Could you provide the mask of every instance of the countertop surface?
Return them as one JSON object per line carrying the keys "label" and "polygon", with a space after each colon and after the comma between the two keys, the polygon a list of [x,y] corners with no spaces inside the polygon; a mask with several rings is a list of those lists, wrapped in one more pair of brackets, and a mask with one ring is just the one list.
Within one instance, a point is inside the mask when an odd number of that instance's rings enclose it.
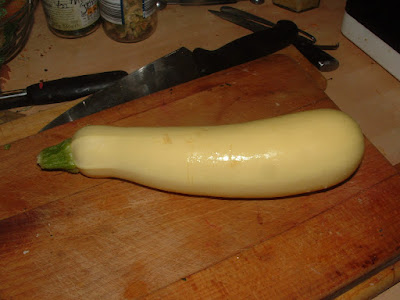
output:
{"label": "countertop surface", "polygon": [[[1,90],[5,91],[22,88],[40,81],[119,69],[131,72],[182,46],[192,49],[199,47],[212,50],[219,47],[236,38],[246,35],[249,31],[210,14],[207,9],[218,9],[219,6],[184,6],[170,5],[158,13],[158,27],[155,33],[145,41],[133,44],[118,43],[108,38],[101,27],[91,35],[77,39],[64,39],[54,36],[47,27],[41,4],[36,9],[33,28],[26,46],[14,60],[2,66],[0,76]],[[390,163],[399,171],[400,157],[400,82],[341,34],[341,25],[346,1],[322,0],[319,8],[301,13],[294,13],[273,5],[270,0],[259,6],[246,1],[231,5],[275,22],[281,19],[288,19],[294,21],[298,27],[311,33],[317,38],[318,44],[339,44],[339,49],[328,52],[341,62],[336,71],[320,73],[327,79],[326,94],[339,108],[353,117],[360,125],[365,135]],[[6,112],[0,112],[0,145],[7,144],[35,134],[55,117],[82,99],[66,103],[15,109]],[[349,299],[375,296],[398,281],[398,263],[394,263],[360,282],[340,297]]]}

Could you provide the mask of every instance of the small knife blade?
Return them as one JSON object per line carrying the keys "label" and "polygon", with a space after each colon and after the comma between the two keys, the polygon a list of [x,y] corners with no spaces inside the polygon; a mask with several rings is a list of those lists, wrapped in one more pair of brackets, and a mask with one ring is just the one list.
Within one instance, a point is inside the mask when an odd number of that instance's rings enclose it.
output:
{"label": "small knife blade", "polygon": [[274,27],[247,35],[231,42],[215,50],[208,50],[197,48],[191,51],[183,47],[135,71],[109,87],[94,94],[62,114],[44,127],[42,131],[61,125],[112,107],[192,80],[271,54],[288,46],[293,42],[297,35],[298,30],[296,25],[290,21],[278,21]]}
{"label": "small knife blade", "polygon": [[29,86],[25,89],[1,92],[0,95],[0,110],[2,110],[24,106],[39,105],[69,101],[77,99],[94,93],[109,86],[116,81],[128,75],[128,73],[124,71],[111,71],[106,72],[70,77],[67,77],[50,81],[41,82]]}
{"label": "small knife blade", "polygon": [[[298,35],[293,44],[311,63],[321,71],[324,72],[332,71],[337,69],[340,63],[333,57],[313,44],[313,41],[308,39],[303,36]],[[249,20],[245,17],[251,15],[247,13],[236,9],[231,7],[225,7],[225,6],[221,8],[221,11],[210,10],[208,11],[219,17],[230,22],[255,32],[266,29],[265,25]],[[263,24],[274,25],[274,23],[258,18],[260,20],[269,22]],[[258,16],[254,16],[255,19]]]}

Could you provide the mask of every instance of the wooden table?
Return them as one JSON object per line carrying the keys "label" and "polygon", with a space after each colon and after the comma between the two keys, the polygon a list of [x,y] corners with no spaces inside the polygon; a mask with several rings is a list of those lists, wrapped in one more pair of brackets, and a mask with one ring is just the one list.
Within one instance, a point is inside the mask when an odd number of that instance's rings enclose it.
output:
{"label": "wooden table", "polygon": [[[84,38],[72,40],[61,39],[51,34],[47,27],[40,4],[35,14],[35,22],[31,36],[25,48],[16,58],[1,69],[1,90],[17,89],[42,80],[49,80],[69,76],[120,69],[130,72],[182,46],[192,49],[198,47],[213,49],[248,33],[248,31],[219,19],[206,11],[210,7],[190,7],[170,6],[159,13],[159,24],[156,33],[147,40],[136,44],[120,44],[109,39],[100,28],[93,34]],[[320,8],[299,14],[293,13],[274,6],[268,1],[259,7],[248,2],[241,2],[232,6],[257,14],[273,21],[288,19],[295,21],[299,27],[315,35],[319,44],[331,44],[340,43],[339,49],[331,52],[341,63],[337,71],[321,74],[328,80],[325,92],[339,108],[353,116],[360,124],[366,136],[394,167],[399,169],[400,157],[400,102],[400,83],[344,37],[340,32],[341,21],[343,16],[345,1],[321,1]],[[79,101],[69,103],[14,109],[9,112],[3,112],[0,116],[4,122],[0,127],[0,144],[4,145],[33,135],[56,116]],[[399,281],[397,272],[399,264],[394,261],[385,268],[380,267],[352,284],[350,290],[343,289],[340,297],[344,299],[355,298],[363,295],[374,296]],[[223,263],[232,265],[232,258]],[[255,256],[260,249],[255,248]],[[202,288],[208,288],[205,283]]]}

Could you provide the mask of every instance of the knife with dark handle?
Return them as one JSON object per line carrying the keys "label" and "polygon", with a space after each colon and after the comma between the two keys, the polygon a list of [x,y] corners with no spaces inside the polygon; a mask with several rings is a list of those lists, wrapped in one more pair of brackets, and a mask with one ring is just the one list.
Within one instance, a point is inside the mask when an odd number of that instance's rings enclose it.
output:
{"label": "knife with dark handle", "polygon": [[137,70],[108,87],[92,95],[59,116],[43,128],[42,131],[73,121],[115,106],[192,80],[238,65],[269,55],[292,44],[298,33],[298,27],[291,21],[279,21],[276,26],[244,36],[227,44],[216,50],[206,50],[199,48],[191,51],[184,47],[178,49]]}
{"label": "knife with dark handle", "polygon": [[328,72],[336,70],[339,66],[339,61],[326,52],[321,49],[312,43],[311,41],[304,37],[299,35],[293,44],[310,62],[322,72]]}
{"label": "knife with dark handle", "polygon": [[[314,44],[316,38],[312,39],[307,38],[302,35],[298,35],[293,44],[313,65],[323,72],[332,71],[338,68],[339,62],[333,57]],[[274,23],[256,16],[232,7],[223,6],[220,11],[208,10],[215,15],[223,19],[247,29],[256,32],[269,28],[264,25],[274,26]],[[304,30],[300,32],[304,34]]]}
{"label": "knife with dark handle", "polygon": [[83,97],[94,93],[109,86],[118,80],[126,76],[128,73],[124,71],[111,71],[107,72],[63,78],[55,80],[37,83],[29,86],[25,89],[4,92],[0,93],[0,110],[2,110],[24,106],[39,105],[69,101]]}

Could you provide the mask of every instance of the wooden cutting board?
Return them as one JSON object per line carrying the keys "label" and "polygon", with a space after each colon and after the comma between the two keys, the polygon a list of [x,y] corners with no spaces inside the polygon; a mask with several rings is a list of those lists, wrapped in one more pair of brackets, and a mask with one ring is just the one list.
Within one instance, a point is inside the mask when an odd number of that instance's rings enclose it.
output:
{"label": "wooden cutting board", "polygon": [[348,181],[326,191],[281,199],[231,200],[187,196],[159,191],[120,180],[87,178],[79,174],[40,171],[35,162],[39,150],[68,138],[79,128],[88,124],[111,124],[121,126],[207,125],[232,123],[274,116],[297,111],[325,107],[337,108],[323,91],[324,83],[315,79],[315,73],[305,72],[301,64],[287,55],[276,54],[131,102],[45,132],[13,142],[7,150],[2,147],[0,153],[0,299],[133,299],[137,298],[160,299],[246,299],[251,298],[318,299],[340,293],[361,277],[367,276],[400,255],[400,228],[399,209],[400,179],[397,172],[367,139],[366,152],[360,169]]}

